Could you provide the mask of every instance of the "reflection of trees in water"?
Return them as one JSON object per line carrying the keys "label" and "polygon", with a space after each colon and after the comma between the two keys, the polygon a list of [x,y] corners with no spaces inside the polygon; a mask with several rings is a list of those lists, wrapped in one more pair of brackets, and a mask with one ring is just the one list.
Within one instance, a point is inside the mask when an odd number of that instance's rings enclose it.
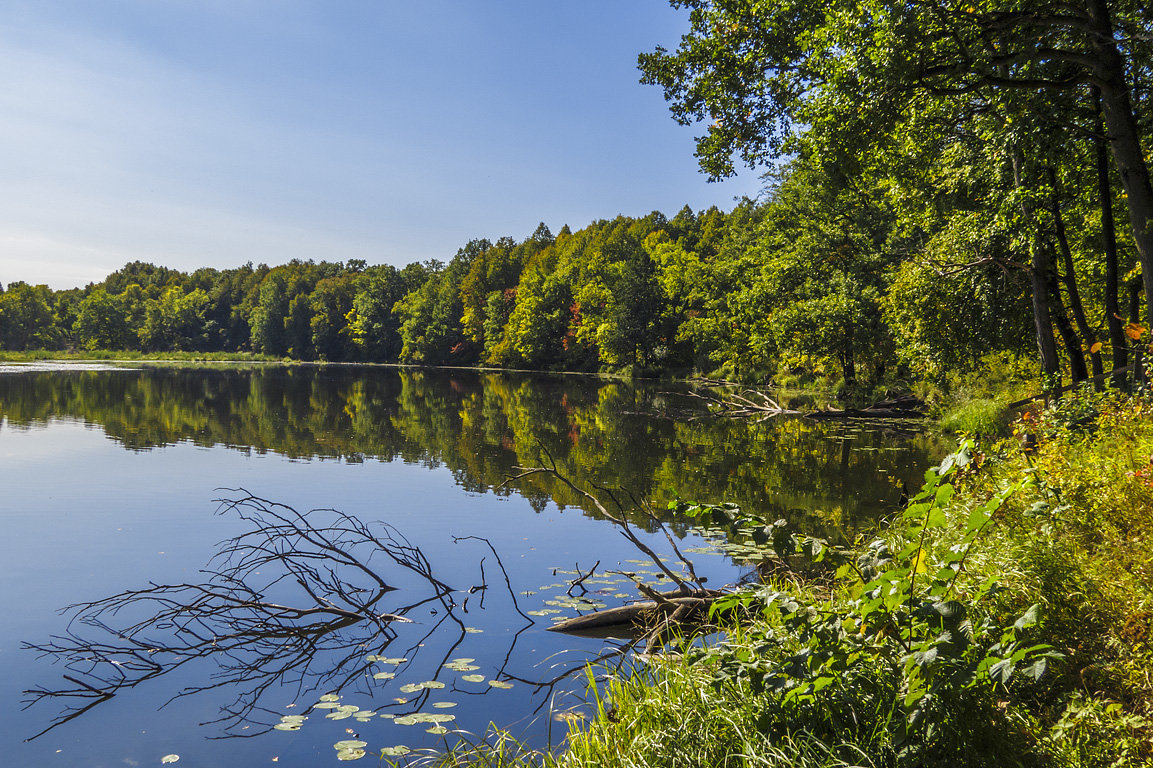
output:
{"label": "reflection of trees in water", "polygon": [[[515,465],[537,464],[542,447],[566,474],[653,498],[675,491],[683,497],[704,501],[730,500],[769,516],[819,512],[811,525],[853,527],[896,505],[901,480],[913,485],[938,450],[925,439],[891,439],[875,429],[847,432],[843,425],[782,418],[761,425],[722,419],[687,421],[659,417],[673,385],[582,377],[371,368],[276,366],[244,369],[161,368],[142,371],[21,374],[0,377],[0,409],[12,425],[27,424],[57,415],[78,417],[97,424],[131,450],[183,441],[278,453],[293,457],[338,457],[357,462],[367,457],[449,467],[458,483],[474,492],[493,492]],[[546,482],[520,490],[539,511],[551,501],[567,506],[586,506],[562,484]]]}
{"label": "reflection of trees in water", "polygon": [[[63,684],[26,691],[26,706],[47,700],[63,702],[62,709],[34,739],[123,692],[202,660],[213,660],[215,667],[172,698],[221,689],[234,698],[217,720],[231,736],[263,717],[278,717],[280,713],[261,704],[266,694],[288,685],[303,690],[330,692],[373,684],[368,656],[381,653],[398,639],[396,624],[413,623],[405,616],[420,607],[436,603],[438,619],[404,652],[411,653],[436,631],[448,649],[442,664],[465,637],[466,628],[458,615],[457,597],[480,592],[480,608],[487,590],[481,558],[481,581],[466,592],[457,592],[436,577],[426,556],[389,525],[378,522],[370,525],[333,509],[305,512],[247,495],[221,503],[222,512],[236,514],[249,530],[224,542],[197,583],[156,584],[65,608],[71,618],[66,632],[45,642],[24,645],[64,665]],[[508,663],[518,634],[512,638],[499,675]],[[487,551],[503,566],[490,544]],[[510,586],[513,608],[520,613]],[[244,733],[255,736],[268,728]]]}

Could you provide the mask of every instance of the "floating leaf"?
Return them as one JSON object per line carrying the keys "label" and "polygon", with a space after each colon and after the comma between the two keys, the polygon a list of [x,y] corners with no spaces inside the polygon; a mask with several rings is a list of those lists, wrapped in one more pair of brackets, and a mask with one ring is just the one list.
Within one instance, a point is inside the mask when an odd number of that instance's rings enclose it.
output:
{"label": "floating leaf", "polygon": [[367,746],[367,742],[356,740],[343,740],[334,744],[333,747],[338,750],[351,749],[358,749]]}
{"label": "floating leaf", "polygon": [[344,710],[337,710],[326,715],[326,719],[338,720],[342,720],[351,717],[352,712]]}
{"label": "floating leaf", "polygon": [[406,658],[399,658],[377,657],[376,660],[380,663],[388,664],[393,665],[398,665],[406,662],[409,660]]}
{"label": "floating leaf", "polygon": [[363,749],[357,748],[359,749],[351,749],[341,750],[337,752],[337,759],[341,761],[349,761],[361,759],[366,755],[366,751]]}
{"label": "floating leaf", "polygon": [[340,704],[334,701],[323,701],[313,705],[313,709],[338,709],[340,706]]}
{"label": "floating leaf", "polygon": [[513,684],[508,682],[495,680],[490,680],[488,684],[492,687],[497,688],[506,689],[510,689],[514,687]]}
{"label": "floating leaf", "polygon": [[483,633],[482,629],[471,627],[465,627],[464,631],[467,633]]}
{"label": "floating leaf", "polygon": [[180,759],[179,755],[175,754],[170,754],[161,758],[161,763],[165,764],[174,763]]}
{"label": "floating leaf", "polygon": [[290,722],[283,722],[273,726],[274,730],[287,731],[298,731],[302,727],[300,723]]}
{"label": "floating leaf", "polygon": [[440,735],[448,732],[448,728],[443,726],[437,725],[426,729],[426,732],[432,734]]}
{"label": "floating leaf", "polygon": [[409,753],[411,749],[404,745],[397,745],[397,746],[381,748],[381,757],[398,756],[402,756]]}
{"label": "floating leaf", "polygon": [[442,701],[438,702],[434,702],[431,706],[435,708],[442,709],[452,708],[457,706],[457,702]]}
{"label": "floating leaf", "polygon": [[403,716],[395,717],[394,723],[405,726],[414,725],[423,721],[415,715],[405,715]]}
{"label": "floating leaf", "polygon": [[395,678],[396,674],[391,672],[381,672],[373,675],[374,679],[382,680],[386,680]]}
{"label": "floating leaf", "polygon": [[482,682],[485,680],[485,676],[481,674],[468,674],[462,676],[462,680],[469,682]]}

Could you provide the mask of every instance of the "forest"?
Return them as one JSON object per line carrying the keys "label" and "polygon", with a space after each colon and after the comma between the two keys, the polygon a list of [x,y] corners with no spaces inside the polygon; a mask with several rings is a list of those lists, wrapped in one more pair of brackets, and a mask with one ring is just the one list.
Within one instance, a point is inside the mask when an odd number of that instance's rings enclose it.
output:
{"label": "forest", "polygon": [[[1153,270],[1153,203],[1146,161],[1153,69],[1147,11],[1118,2],[1087,12],[944,9],[907,18],[848,4],[830,17],[747,0],[722,6],[690,1],[692,28],[676,51],[657,50],[639,57],[644,80],[662,87],[679,121],[708,126],[696,152],[703,170],[717,179],[731,173],[737,160],[767,168],[762,195],[728,209],[616,217],[553,233],[543,224],[525,238],[473,239],[449,259],[391,267],[351,259],[181,271],[136,261],[83,288],[57,291],[11,279],[0,296],[0,349],[242,351],[298,359],[589,371],[696,373],[759,383],[785,372],[804,372],[855,388],[911,378],[933,380],[974,371],[999,354],[1028,355],[1049,384],[1126,369],[1149,341],[1146,292]],[[1107,46],[1092,25],[1111,24]],[[785,39],[814,41],[805,49]]]}

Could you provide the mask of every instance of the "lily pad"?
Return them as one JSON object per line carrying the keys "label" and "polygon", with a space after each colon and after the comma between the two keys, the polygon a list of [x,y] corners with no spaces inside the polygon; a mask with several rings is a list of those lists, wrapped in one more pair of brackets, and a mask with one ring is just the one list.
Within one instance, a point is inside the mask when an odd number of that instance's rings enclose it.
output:
{"label": "lily pad", "polygon": [[482,629],[471,627],[465,627],[464,631],[467,633],[483,633]]}
{"label": "lily pad", "polygon": [[339,708],[340,704],[335,701],[323,701],[313,705],[313,709],[332,709],[334,710]]}
{"label": "lily pad", "polygon": [[336,756],[339,761],[349,761],[361,759],[366,755],[366,750],[359,748],[355,749],[347,749],[338,751]]}
{"label": "lily pad", "polygon": [[381,748],[381,757],[398,756],[402,756],[411,752],[410,748],[404,745],[397,745],[397,746]]}
{"label": "lily pad", "polygon": [[367,746],[367,742],[358,740],[343,740],[334,744],[333,747],[338,750],[351,749],[359,749]]}
{"label": "lily pad", "polygon": [[443,709],[452,708],[457,706],[457,702],[442,701],[438,702],[434,702],[431,706],[438,709]]}
{"label": "lily pad", "polygon": [[297,731],[301,729],[302,725],[296,722],[283,722],[273,726],[274,730],[287,731]]}
{"label": "lily pad", "polygon": [[373,675],[374,679],[382,680],[386,680],[395,678],[396,674],[392,672],[381,672]]}
{"label": "lily pad", "polygon": [[514,684],[504,681],[490,680],[488,684],[492,687],[496,688],[505,689],[510,689],[514,687]]}
{"label": "lily pad", "polygon": [[462,680],[469,682],[482,682],[485,680],[485,676],[481,674],[468,674],[462,676]]}
{"label": "lily pad", "polygon": [[326,719],[339,720],[347,719],[352,716],[352,712],[348,711],[341,710],[337,710],[326,715]]}
{"label": "lily pad", "polygon": [[170,754],[161,758],[161,763],[166,764],[175,763],[180,759],[178,754]]}
{"label": "lily pad", "polygon": [[436,725],[426,729],[427,733],[438,735],[442,734],[447,733],[449,729],[444,726]]}
{"label": "lily pad", "polygon": [[336,702],[340,699],[339,695],[335,694],[325,694],[327,695],[322,695],[319,699],[320,702]]}

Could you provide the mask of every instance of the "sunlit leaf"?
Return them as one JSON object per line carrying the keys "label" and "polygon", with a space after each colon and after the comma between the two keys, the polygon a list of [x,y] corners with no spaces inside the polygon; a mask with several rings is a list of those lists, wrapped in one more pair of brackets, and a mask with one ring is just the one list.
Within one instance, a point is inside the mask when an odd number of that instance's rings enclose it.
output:
{"label": "sunlit leaf", "polygon": [[448,728],[443,726],[437,725],[426,729],[426,732],[432,734],[440,735],[448,732]]}
{"label": "sunlit leaf", "polygon": [[366,755],[366,750],[357,748],[359,749],[351,749],[341,750],[337,752],[337,759],[341,761],[349,761],[361,759]]}
{"label": "sunlit leaf", "polygon": [[508,682],[495,680],[490,680],[488,683],[491,687],[505,689],[510,689],[514,687],[513,684]]}
{"label": "sunlit leaf", "polygon": [[432,707],[440,709],[452,708],[457,706],[457,702],[442,701],[436,702],[431,705]]}
{"label": "sunlit leaf", "polygon": [[468,675],[463,675],[461,679],[467,682],[482,682],[485,680],[485,676],[481,674],[466,674]]}
{"label": "sunlit leaf", "polygon": [[338,750],[351,749],[358,749],[367,746],[366,742],[358,740],[342,740],[334,744],[333,747]]}
{"label": "sunlit leaf", "polygon": [[175,763],[180,759],[179,755],[175,754],[170,754],[161,758],[161,763],[166,764]]}

